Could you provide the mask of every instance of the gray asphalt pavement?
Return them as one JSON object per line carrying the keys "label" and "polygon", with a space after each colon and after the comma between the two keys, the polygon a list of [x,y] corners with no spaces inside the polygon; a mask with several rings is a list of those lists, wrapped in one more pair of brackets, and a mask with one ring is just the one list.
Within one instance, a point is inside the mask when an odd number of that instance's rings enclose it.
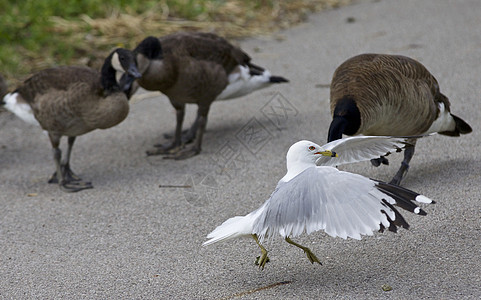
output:
{"label": "gray asphalt pavement", "polygon": [[[94,189],[68,195],[46,181],[54,170],[48,138],[38,129],[5,112],[0,114],[0,299],[383,299],[481,299],[481,116],[480,112],[481,60],[481,0],[403,0],[361,1],[354,5],[311,15],[306,23],[268,37],[245,40],[239,43],[259,65],[267,66],[274,74],[288,77],[292,82],[260,91],[240,99],[216,103],[212,108],[201,155],[184,161],[164,160],[160,157],[146,157],[145,150],[163,140],[162,134],[173,130],[176,115],[165,97],[149,98],[132,105],[128,118],[116,128],[96,131],[78,138],[72,157],[72,168],[83,178],[93,181]],[[262,272],[253,263],[260,252],[253,240],[239,240],[202,247],[206,234],[229,217],[249,213],[265,201],[285,172],[285,153],[290,145],[302,138],[325,143],[330,122],[328,85],[336,67],[349,57],[366,52],[404,54],[420,61],[437,77],[442,92],[450,98],[453,112],[473,126],[473,133],[457,138],[434,136],[419,141],[404,185],[437,201],[435,205],[422,205],[428,216],[405,215],[412,228],[394,233],[377,234],[359,241],[335,239],[320,232],[297,239],[315,252],[324,265],[311,265],[300,250],[278,239],[266,245],[271,261]],[[374,168],[369,162],[346,166],[342,169],[389,181],[399,167],[403,155],[390,155],[391,165]],[[196,107],[190,105],[186,126],[194,119]],[[393,288],[383,292],[383,284]]]}

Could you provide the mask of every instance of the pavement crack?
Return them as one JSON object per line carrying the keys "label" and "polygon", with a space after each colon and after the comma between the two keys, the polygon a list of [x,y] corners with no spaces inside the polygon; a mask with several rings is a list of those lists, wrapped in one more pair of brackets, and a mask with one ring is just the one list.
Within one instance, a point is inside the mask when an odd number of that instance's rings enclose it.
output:
{"label": "pavement crack", "polygon": [[280,282],[279,282],[262,287],[246,291],[242,292],[223,298],[219,299],[222,300],[227,300],[242,297],[251,294],[261,291],[277,287],[278,286],[284,285],[292,283],[291,281],[282,281]]}

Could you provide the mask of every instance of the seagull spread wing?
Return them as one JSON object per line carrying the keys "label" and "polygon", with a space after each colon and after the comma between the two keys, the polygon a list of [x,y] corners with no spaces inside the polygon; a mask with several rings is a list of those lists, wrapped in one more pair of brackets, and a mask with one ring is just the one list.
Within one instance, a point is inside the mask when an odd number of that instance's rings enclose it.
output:
{"label": "seagull spread wing", "polygon": [[[376,186],[380,183],[360,175],[341,171],[331,167],[310,167],[288,182],[281,182],[263,206],[262,211],[254,222],[253,233],[257,234],[260,240],[278,233],[284,237],[294,237],[304,233],[310,234],[315,231],[323,230],[332,237],[336,237],[360,239],[362,235],[372,235],[376,231],[386,228],[392,230],[394,225],[408,228],[408,225],[393,205],[399,205],[395,200]],[[410,206],[406,209],[419,213],[420,209],[412,202],[403,200],[405,206]],[[418,194],[413,193],[414,200]]]}
{"label": "seagull spread wing", "polygon": [[[337,153],[339,157],[322,157],[315,162],[319,166],[335,166],[378,158],[383,155],[386,155],[388,152],[399,151],[408,144],[408,140],[414,137],[399,137],[375,136],[354,136],[333,141],[324,145],[323,149],[333,151]],[[417,138],[420,136],[417,136],[413,138]]]}

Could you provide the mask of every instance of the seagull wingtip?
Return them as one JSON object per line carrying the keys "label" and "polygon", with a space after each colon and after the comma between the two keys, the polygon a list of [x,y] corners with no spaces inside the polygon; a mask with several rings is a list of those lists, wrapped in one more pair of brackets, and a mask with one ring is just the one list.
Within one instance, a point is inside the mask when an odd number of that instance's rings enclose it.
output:
{"label": "seagull wingtip", "polygon": [[417,197],[416,195],[415,201],[422,203],[435,203],[434,201],[427,197],[423,195],[418,195]]}

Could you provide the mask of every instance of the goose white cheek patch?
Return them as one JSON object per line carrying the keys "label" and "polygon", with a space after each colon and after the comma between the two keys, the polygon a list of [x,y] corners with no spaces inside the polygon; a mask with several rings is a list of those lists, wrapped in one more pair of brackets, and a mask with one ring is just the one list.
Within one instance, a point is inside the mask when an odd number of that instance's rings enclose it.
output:
{"label": "goose white cheek patch", "polygon": [[114,53],[112,56],[111,63],[113,68],[118,72],[125,72],[125,71],[122,66],[120,62],[119,57],[117,53]]}

